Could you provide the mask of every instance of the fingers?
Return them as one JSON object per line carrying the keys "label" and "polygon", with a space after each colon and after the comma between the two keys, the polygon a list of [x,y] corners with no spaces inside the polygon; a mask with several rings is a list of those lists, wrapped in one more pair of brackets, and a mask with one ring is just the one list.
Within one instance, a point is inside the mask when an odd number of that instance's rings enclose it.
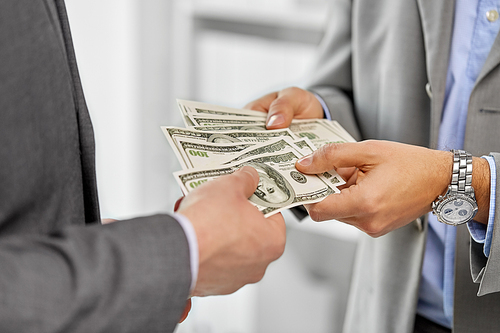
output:
{"label": "fingers", "polygon": [[246,109],[250,109],[258,111],[267,112],[268,112],[269,108],[271,104],[278,96],[278,92],[273,92],[262,97],[247,104],[244,108]]}
{"label": "fingers", "polygon": [[371,144],[367,141],[363,142],[355,143],[345,143],[337,144],[333,143],[322,147],[313,153],[298,160],[295,167],[300,171],[307,174],[315,174],[327,171],[333,168],[342,168],[355,167],[359,168],[368,166],[374,155],[375,150],[371,149]]}
{"label": "fingers", "polygon": [[[268,112],[267,125],[266,125],[268,129],[276,129],[288,127],[291,123],[293,118],[298,116],[299,118],[303,115],[308,118],[318,117],[322,119],[322,112],[315,116],[314,114],[308,115],[308,110],[314,108],[314,106],[310,104],[315,102],[319,103],[312,93],[296,87],[291,87],[279,91],[275,100],[270,105]],[[320,108],[322,110],[321,105]]]}
{"label": "fingers", "polygon": [[[340,221],[349,223],[350,219],[353,215],[353,211],[359,212],[359,203],[354,203],[350,198],[351,196],[341,192],[340,194],[333,194],[318,203],[305,205],[305,209],[306,208],[312,220],[317,221],[322,221],[335,219]],[[352,206],[353,202],[355,205],[354,207]]]}
{"label": "fingers", "polygon": [[293,98],[297,97],[288,88],[279,92],[276,99],[270,104],[266,124],[267,129],[274,129],[285,128],[289,126],[294,116],[297,101]]}
{"label": "fingers", "polygon": [[320,103],[313,93],[296,87],[291,87],[264,96],[246,105],[245,108],[267,112],[268,114],[266,123],[267,129],[277,129],[289,127],[293,118],[323,118],[323,109]]}

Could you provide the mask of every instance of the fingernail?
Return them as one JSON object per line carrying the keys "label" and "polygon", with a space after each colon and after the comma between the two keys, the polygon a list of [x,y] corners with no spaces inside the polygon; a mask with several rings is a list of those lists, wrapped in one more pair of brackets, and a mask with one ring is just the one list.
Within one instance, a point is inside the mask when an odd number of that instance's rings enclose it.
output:
{"label": "fingernail", "polygon": [[275,114],[270,117],[267,122],[267,127],[278,126],[283,125],[284,123],[284,119],[283,115],[279,114]]}
{"label": "fingernail", "polygon": [[313,159],[312,155],[308,155],[298,160],[298,161],[296,162],[302,166],[306,167],[311,165],[313,160]]}

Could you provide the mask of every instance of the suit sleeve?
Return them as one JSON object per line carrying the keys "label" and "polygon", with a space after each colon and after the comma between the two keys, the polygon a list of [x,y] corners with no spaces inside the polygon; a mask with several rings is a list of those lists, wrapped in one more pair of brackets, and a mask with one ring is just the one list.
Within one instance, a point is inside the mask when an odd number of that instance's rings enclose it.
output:
{"label": "suit sleeve", "polygon": [[149,217],[118,222],[112,224],[83,227],[69,227],[47,236],[0,237],[0,299],[2,304],[0,314],[0,332],[173,332],[184,308],[188,294],[191,280],[188,243],[181,227],[174,218],[167,215],[157,215]]}
{"label": "suit sleeve", "polygon": [[328,107],[333,119],[338,121],[356,140],[360,140],[361,136],[353,110],[352,93],[352,72],[351,59],[352,55],[351,38],[351,12],[352,2],[345,0],[337,0],[331,2],[329,22],[325,35],[320,45],[317,59],[311,76],[308,82],[308,89],[317,94],[323,99]]}

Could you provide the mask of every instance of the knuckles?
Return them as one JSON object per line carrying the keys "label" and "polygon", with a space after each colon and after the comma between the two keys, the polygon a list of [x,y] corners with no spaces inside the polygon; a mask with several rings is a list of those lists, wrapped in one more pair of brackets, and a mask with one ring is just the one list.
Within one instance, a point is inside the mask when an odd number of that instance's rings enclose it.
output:
{"label": "knuckles", "polygon": [[307,91],[304,90],[295,86],[292,86],[287,88],[281,91],[283,92],[295,96],[299,96],[304,95]]}

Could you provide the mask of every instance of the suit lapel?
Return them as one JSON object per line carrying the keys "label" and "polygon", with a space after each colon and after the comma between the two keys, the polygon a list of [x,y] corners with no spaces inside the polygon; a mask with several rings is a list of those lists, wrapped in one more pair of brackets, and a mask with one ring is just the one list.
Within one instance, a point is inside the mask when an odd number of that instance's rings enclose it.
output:
{"label": "suit lapel", "polygon": [[450,50],[453,25],[455,0],[417,0],[421,17],[426,52],[427,74],[432,93],[431,126],[430,132],[431,132],[430,144],[432,148],[436,147],[444,100],[445,93],[447,72]]}

